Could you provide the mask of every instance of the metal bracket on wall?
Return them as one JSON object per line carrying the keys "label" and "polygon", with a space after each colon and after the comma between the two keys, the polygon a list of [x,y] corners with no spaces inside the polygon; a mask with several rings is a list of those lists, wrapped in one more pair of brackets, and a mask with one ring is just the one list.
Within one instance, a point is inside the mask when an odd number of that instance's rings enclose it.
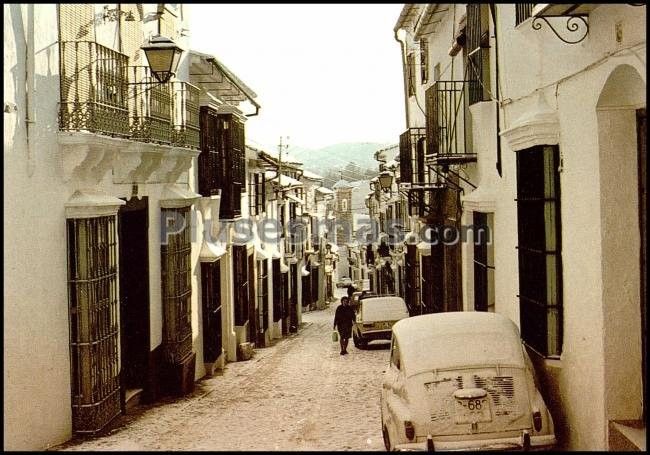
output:
{"label": "metal bracket on wall", "polygon": [[[587,15],[561,15],[557,16],[535,16],[532,22],[532,28],[539,31],[542,27],[540,20],[543,20],[549,27],[554,34],[563,42],[569,44],[576,44],[582,42],[587,37],[589,30]],[[583,32],[582,36],[577,34],[578,38],[574,40],[566,39],[562,36],[558,32],[548,19],[548,17],[559,18],[567,18],[565,25],[568,32],[574,34]],[[581,21],[584,27],[579,26]]]}

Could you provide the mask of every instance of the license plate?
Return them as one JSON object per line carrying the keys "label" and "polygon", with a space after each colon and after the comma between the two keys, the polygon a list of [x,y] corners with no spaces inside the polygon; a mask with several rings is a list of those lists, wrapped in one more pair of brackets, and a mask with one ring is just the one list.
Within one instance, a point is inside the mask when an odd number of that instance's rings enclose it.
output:
{"label": "license plate", "polygon": [[489,400],[487,396],[482,398],[456,399],[455,402],[455,424],[482,422],[488,422],[492,420]]}

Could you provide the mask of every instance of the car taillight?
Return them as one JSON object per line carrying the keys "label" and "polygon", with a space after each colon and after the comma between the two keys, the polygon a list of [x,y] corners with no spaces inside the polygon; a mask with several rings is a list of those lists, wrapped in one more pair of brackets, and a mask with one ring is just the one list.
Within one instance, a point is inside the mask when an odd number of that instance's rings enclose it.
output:
{"label": "car taillight", "polygon": [[539,410],[535,409],[533,412],[533,422],[535,431],[538,432],[542,429],[542,418],[541,413]]}
{"label": "car taillight", "polygon": [[415,436],[415,429],[411,421],[404,421],[404,425],[405,433],[407,439],[412,440]]}

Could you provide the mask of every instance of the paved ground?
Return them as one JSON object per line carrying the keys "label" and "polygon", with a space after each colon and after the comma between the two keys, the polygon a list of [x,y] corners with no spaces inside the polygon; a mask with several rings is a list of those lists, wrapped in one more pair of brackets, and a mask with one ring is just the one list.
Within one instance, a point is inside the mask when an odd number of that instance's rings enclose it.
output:
{"label": "paved ground", "polygon": [[338,302],[326,310],[305,313],[303,317],[304,326],[299,333],[278,341],[274,346],[257,350],[252,360],[227,364],[223,374],[199,381],[192,396],[140,407],[135,414],[121,417],[121,424],[108,436],[82,441],[74,441],[55,448],[67,450],[384,450],[381,436],[379,402],[382,372],[388,364],[388,343],[379,341],[371,343],[368,350],[357,350],[350,340],[349,355],[341,357],[338,344],[331,341],[333,314]]}

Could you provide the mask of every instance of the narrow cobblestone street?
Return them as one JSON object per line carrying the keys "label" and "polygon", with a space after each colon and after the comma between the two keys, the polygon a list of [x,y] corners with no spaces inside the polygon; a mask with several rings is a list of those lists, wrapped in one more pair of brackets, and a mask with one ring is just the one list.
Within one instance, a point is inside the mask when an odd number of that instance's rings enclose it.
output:
{"label": "narrow cobblestone street", "polygon": [[252,360],[227,364],[223,373],[197,382],[194,393],[185,398],[160,402],[153,406],[142,406],[133,414],[121,417],[120,424],[111,434],[86,441],[76,440],[56,448],[68,450],[383,450],[380,426],[380,410],[379,403],[381,374],[388,362],[388,342],[374,341],[367,350],[355,349],[350,342],[349,356],[339,355],[338,343],[330,341],[335,302],[326,310],[303,313],[303,326],[300,333],[280,340],[272,347],[257,349]]}

